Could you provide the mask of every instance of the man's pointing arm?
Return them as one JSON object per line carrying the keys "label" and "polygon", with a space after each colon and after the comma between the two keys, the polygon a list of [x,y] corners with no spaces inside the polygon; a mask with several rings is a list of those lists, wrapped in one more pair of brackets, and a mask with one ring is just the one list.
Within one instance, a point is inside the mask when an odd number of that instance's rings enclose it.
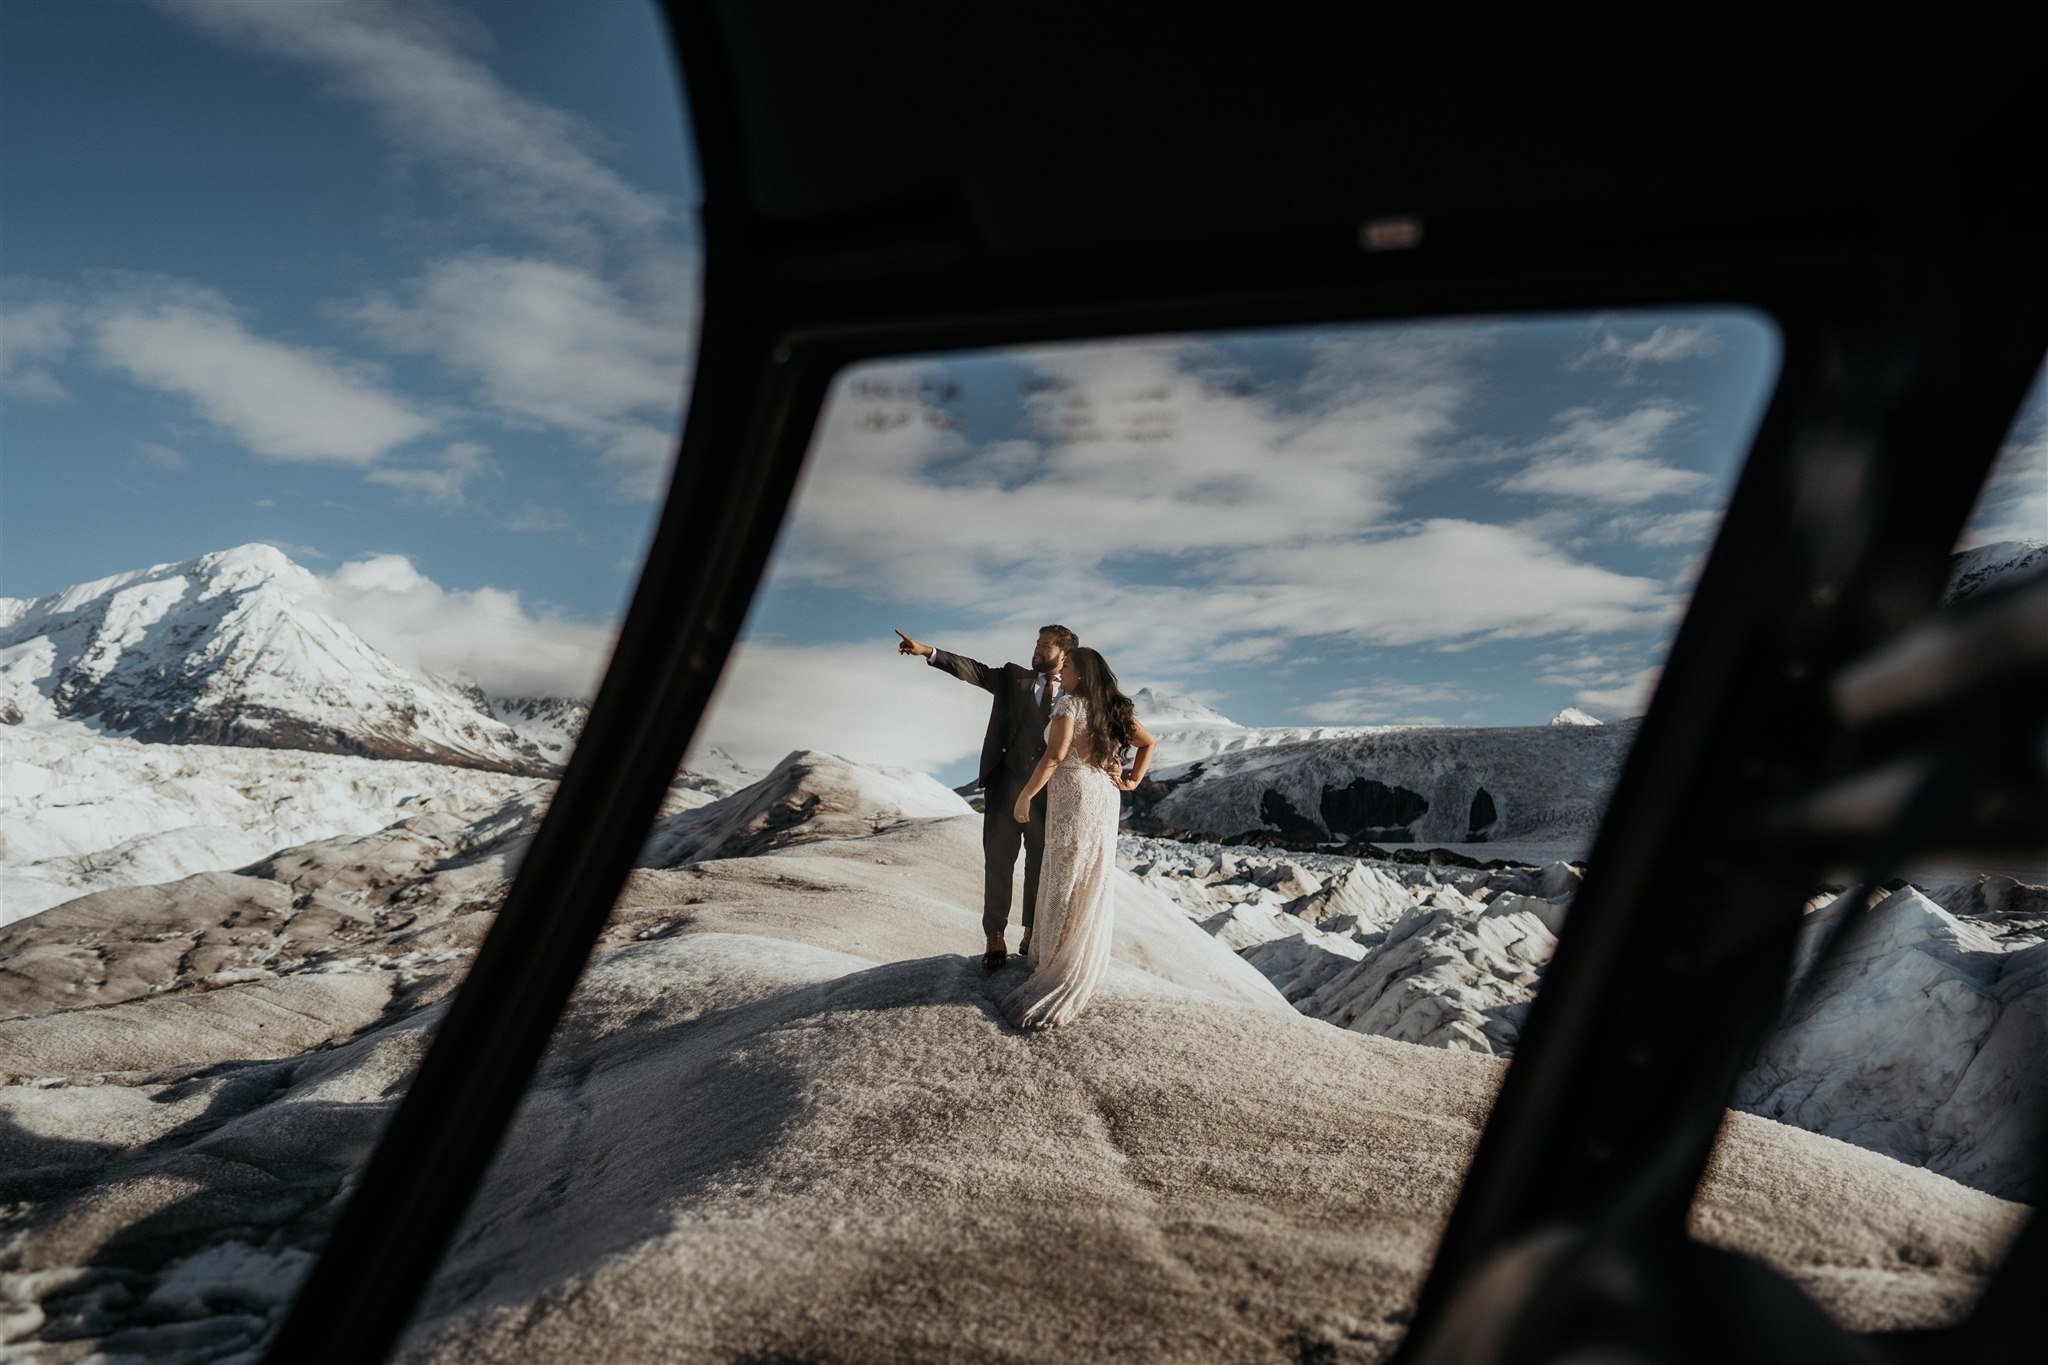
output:
{"label": "man's pointing arm", "polygon": [[1000,675],[998,671],[972,659],[940,650],[912,639],[899,630],[899,653],[926,656],[928,664],[993,693],[997,691]]}

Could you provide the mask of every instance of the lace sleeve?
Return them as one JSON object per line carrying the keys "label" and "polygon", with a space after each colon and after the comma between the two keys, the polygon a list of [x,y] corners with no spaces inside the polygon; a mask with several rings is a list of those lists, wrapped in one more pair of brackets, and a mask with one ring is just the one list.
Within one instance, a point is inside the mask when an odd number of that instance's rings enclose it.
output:
{"label": "lace sleeve", "polygon": [[1054,701],[1050,714],[1055,717],[1065,715],[1072,717],[1077,727],[1084,724],[1085,708],[1078,697],[1070,693],[1064,693]]}

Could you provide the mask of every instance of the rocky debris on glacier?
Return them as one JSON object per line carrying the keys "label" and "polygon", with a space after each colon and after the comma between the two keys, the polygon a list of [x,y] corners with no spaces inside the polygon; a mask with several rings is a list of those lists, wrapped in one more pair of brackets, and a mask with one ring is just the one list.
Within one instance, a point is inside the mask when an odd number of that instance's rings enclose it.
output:
{"label": "rocky debris on glacier", "polygon": [[0,697],[9,725],[70,721],[144,741],[262,747],[437,762],[533,776],[551,775],[558,766],[516,729],[500,720],[475,685],[430,676],[392,661],[325,610],[319,581],[272,546],[251,544],[181,562],[119,574],[36,599],[0,599]]}
{"label": "rocky debris on glacier", "polygon": [[1411,1042],[1502,1055],[1512,1051],[1542,968],[1546,964],[1581,873],[1567,862],[1543,868],[1434,868],[1313,854],[1271,855],[1255,850],[1126,837],[1119,859],[1141,880],[1167,894],[1194,921],[1251,961],[1303,1013],[1348,1029]]}
{"label": "rocky debris on glacier", "polygon": [[2048,937],[2048,890],[2005,874],[1979,874],[1947,884],[1935,897],[1947,912],[1963,918],[1996,940],[2027,943]]}
{"label": "rocky debris on glacier", "polygon": [[[693,824],[770,836],[759,852],[637,869],[461,1232],[395,1358],[413,1365],[455,1360],[1070,1357],[1078,1340],[1102,1356],[1251,1357],[1299,1340],[1368,1362],[1391,1353],[1499,1080],[1497,1059],[1330,1028],[1297,1014],[1245,960],[1205,934],[1143,875],[1118,878],[1115,960],[1100,997],[1077,1027],[1025,1036],[1003,1025],[995,1004],[1024,968],[979,969],[980,834],[972,816],[915,815],[897,776],[801,755]],[[511,805],[467,832],[439,814],[381,834],[296,848],[248,871],[99,894],[14,926],[0,945],[0,978],[18,1015],[0,1023],[0,1324],[11,1359],[259,1353],[418,1061],[532,818]],[[1772,1122],[1731,1114],[1693,1215],[1695,1234],[1775,1264],[1851,1328],[1934,1326],[1966,1312],[2025,1211],[1921,1170]],[[1245,878],[1328,923],[1370,913],[1388,888],[1298,857]],[[115,1010],[121,1027],[74,1031],[49,1026]],[[1436,888],[1471,896],[1480,882],[1458,871]]]}
{"label": "rocky debris on glacier", "polygon": [[[2009,1198],[2025,1194],[2043,1138],[2029,1126],[2026,1096],[2048,1088],[2048,889],[2000,875],[1982,875],[1949,884],[1938,903],[1910,885],[1887,894],[1762,1052],[1735,1092],[1739,1108],[1858,1144]],[[1579,881],[1579,868],[1562,862],[1543,868],[1443,868],[1126,837],[1120,860],[1138,879],[1172,899],[1192,921],[1258,968],[1301,1013],[1342,1027],[1407,1042],[1507,1056],[1511,1054]],[[1808,901],[1802,951],[1808,964],[1821,936],[1848,911],[1832,895]]]}
{"label": "rocky debris on glacier", "polygon": [[[23,1038],[44,1038],[56,1020],[61,1032],[117,1006],[179,999],[192,1014],[179,1028],[160,1032],[133,1021],[101,1040],[105,1052],[92,1063],[70,1057],[73,1073],[144,1070],[171,1064],[149,1058],[207,1059],[211,1054],[189,1036],[218,1011],[232,1011],[242,988],[266,983],[289,994],[317,977],[371,973],[385,982],[363,1000],[434,999],[453,982],[448,969],[481,942],[533,830],[541,800],[530,792],[485,811],[428,811],[372,833],[321,840],[277,853],[237,872],[209,871],[162,884],[96,892],[0,928],[0,1071],[22,1084],[36,1076],[42,1047]],[[299,1025],[345,1034],[380,1016],[386,1006],[375,1002],[367,1015],[337,1007],[316,1011]]]}

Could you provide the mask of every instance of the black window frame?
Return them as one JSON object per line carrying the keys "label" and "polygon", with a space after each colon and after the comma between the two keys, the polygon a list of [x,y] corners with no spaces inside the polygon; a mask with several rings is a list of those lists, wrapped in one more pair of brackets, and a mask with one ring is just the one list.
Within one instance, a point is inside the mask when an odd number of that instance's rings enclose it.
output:
{"label": "black window frame", "polygon": [[[1770,317],[1782,336],[1781,371],[1589,862],[1589,870],[1437,1253],[1402,1358],[1424,1352],[1460,1288],[1499,1253],[1550,1227],[1680,1228],[1744,1051],[1774,1011],[1789,965],[1797,908],[1828,854],[1791,844],[1752,864],[1687,846],[1728,832],[1763,797],[1796,795],[1846,762],[1828,708],[1828,679],[1932,611],[1952,547],[2048,340],[2048,278],[2002,206],[1916,162],[1910,185],[1940,195],[1935,231],[1900,211],[1891,185],[1860,195],[1839,185],[1775,218],[1754,203],[1689,217],[1653,196],[1598,222],[1435,204],[1426,189],[1409,194],[1423,242],[1415,251],[1361,251],[1361,220],[1197,242],[1119,239],[1039,252],[974,249],[1000,237],[951,200],[905,202],[806,223],[763,191],[765,67],[748,56],[763,40],[736,1],[668,7],[695,116],[706,192],[704,303],[693,394],[665,507],[586,730],[510,894],[266,1359],[297,1363],[381,1359],[397,1339],[483,1177],[705,708],[761,578],[834,376],[855,363],[913,354],[1157,334],[1624,308],[1734,306]],[[2044,1259],[2037,1218],[1975,1319],[1990,1322]]]}

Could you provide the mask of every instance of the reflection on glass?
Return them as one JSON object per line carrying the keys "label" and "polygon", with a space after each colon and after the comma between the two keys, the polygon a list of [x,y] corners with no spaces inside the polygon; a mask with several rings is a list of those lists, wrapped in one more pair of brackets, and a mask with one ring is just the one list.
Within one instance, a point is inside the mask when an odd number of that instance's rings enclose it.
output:
{"label": "reflection on glass", "polygon": [[[1819,887],[1805,908],[1792,991],[1782,1014],[1736,1086],[1707,1190],[1735,1183],[1731,1173],[1756,1160],[1769,1130],[1750,1115],[1836,1138],[1902,1164],[1872,1163],[1837,1191],[1841,1214],[1826,1233],[1761,1200],[1739,1210],[1696,1208],[1694,1230],[1706,1239],[1760,1255],[1788,1241],[1861,1248],[1886,1295],[1916,1298],[1934,1322],[1964,1315],[2020,1224],[2020,1202],[2033,1196],[2043,1147],[2034,1098],[2048,1092],[2043,1020],[2048,1020],[2048,980],[2038,968],[2048,950],[2048,842],[1997,862],[1919,855],[1900,868],[1843,870],[1864,884]],[[2048,572],[2048,385],[2036,379],[1954,553],[1942,611],[1952,619],[1972,617]],[[1870,1305],[1841,1280],[1813,1276],[1804,1286],[1846,1321],[1867,1315]],[[1950,789],[1938,804],[1952,811],[1983,793]],[[2023,760],[2020,742],[2007,736],[1999,745]],[[1915,823],[1928,830],[1955,822],[1922,817]]]}
{"label": "reflection on glass", "polygon": [[694,170],[657,14],[638,2],[565,6],[169,3],[29,6],[8,13],[0,76],[8,214],[0,335],[5,559],[0,606],[0,1211],[6,1223],[0,1349],[241,1360],[274,1327],[474,952],[574,741],[666,476],[695,325]]}

